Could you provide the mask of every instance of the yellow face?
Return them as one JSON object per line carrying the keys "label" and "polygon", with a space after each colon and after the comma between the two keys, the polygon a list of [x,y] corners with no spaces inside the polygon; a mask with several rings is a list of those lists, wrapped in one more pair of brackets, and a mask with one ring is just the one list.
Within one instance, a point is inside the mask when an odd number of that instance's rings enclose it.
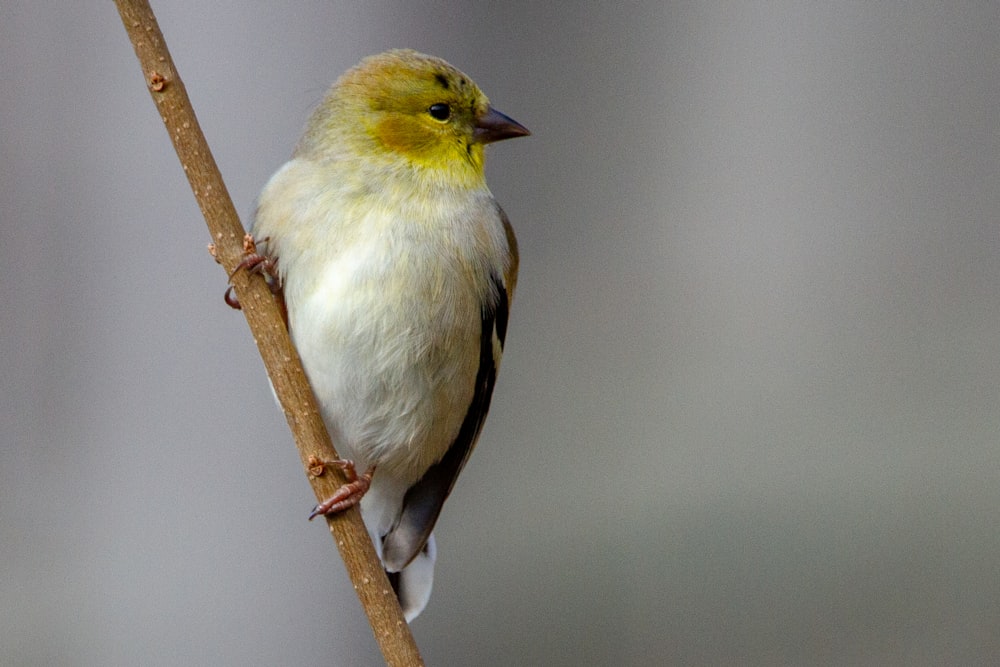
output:
{"label": "yellow face", "polygon": [[443,169],[454,169],[464,163],[481,173],[483,165],[483,143],[476,138],[477,121],[489,113],[489,101],[471,79],[442,60],[410,51],[393,51],[364,60],[357,68],[346,74],[338,84],[341,94],[362,103],[365,129],[378,145],[424,167]]}
{"label": "yellow face", "polygon": [[298,157],[309,156],[318,159],[356,157],[384,167],[417,166],[440,182],[478,187],[483,184],[484,144],[529,134],[526,128],[490,107],[488,99],[470,78],[441,59],[409,50],[394,50],[367,58],[340,77],[313,114],[296,151]]}
{"label": "yellow face", "polygon": [[403,89],[372,100],[376,119],[372,129],[373,136],[385,147],[427,167],[445,168],[466,160],[477,170],[481,170],[483,163],[483,145],[475,140],[476,119],[486,114],[488,109],[488,100],[472,82],[458,72],[428,68],[409,77],[393,78],[391,87]]}

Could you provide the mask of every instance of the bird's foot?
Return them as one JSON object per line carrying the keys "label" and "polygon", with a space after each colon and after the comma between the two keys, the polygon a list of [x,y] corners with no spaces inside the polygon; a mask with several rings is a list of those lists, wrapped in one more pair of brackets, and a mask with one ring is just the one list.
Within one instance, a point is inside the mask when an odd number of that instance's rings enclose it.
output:
{"label": "bird's foot", "polygon": [[315,506],[310,515],[309,520],[321,515],[335,514],[346,510],[358,504],[370,487],[375,467],[371,468],[359,476],[356,471],[353,461],[345,459],[339,459],[332,461],[321,461],[312,457],[309,469],[310,473],[316,476],[322,475],[326,466],[333,465],[342,469],[348,481],[340,487],[333,496]]}
{"label": "bird's foot", "polygon": [[[258,241],[249,233],[244,236],[243,242],[244,258],[229,275],[230,280],[241,269],[253,273],[258,273],[264,275],[273,294],[278,295],[281,291],[277,267],[277,258],[258,251]],[[229,306],[235,309],[242,309],[239,301],[233,292],[233,287],[231,284],[225,292],[224,299]],[[269,241],[269,237],[261,240],[259,244],[265,244]]]}

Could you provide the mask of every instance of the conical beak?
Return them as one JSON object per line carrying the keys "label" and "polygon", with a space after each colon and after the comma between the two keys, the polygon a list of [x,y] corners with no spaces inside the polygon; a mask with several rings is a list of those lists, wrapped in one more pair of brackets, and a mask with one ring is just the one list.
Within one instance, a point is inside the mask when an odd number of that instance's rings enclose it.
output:
{"label": "conical beak", "polygon": [[477,120],[474,135],[475,141],[485,144],[511,138],[530,135],[530,131],[520,124],[492,107],[488,107],[487,113]]}

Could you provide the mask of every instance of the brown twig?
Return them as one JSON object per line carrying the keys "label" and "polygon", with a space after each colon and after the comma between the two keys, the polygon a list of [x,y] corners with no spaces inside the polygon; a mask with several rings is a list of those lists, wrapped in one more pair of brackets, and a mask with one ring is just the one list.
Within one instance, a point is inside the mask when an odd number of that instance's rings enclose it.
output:
{"label": "brown twig", "polygon": [[[168,131],[214,241],[216,258],[230,274],[244,257],[244,231],[172,61],[152,10],[146,0],[115,0],[144,74],[149,90]],[[262,276],[239,270],[232,278],[239,300],[299,450],[300,457],[318,501],[329,498],[346,479],[334,466],[321,476],[308,475],[311,461],[330,461],[340,458],[331,444],[317,404],[282,319],[275,299]],[[356,507],[328,518],[329,527],[388,665],[423,665],[419,652]]]}

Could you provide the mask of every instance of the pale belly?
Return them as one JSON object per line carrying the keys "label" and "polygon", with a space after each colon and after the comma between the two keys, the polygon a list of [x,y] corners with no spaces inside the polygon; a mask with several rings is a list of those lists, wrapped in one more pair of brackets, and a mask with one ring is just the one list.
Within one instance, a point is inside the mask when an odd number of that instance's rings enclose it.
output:
{"label": "pale belly", "polygon": [[390,475],[403,485],[413,483],[444,454],[457,435],[472,398],[479,360],[481,316],[476,290],[461,282],[470,278],[455,266],[451,270],[423,276],[405,262],[378,262],[363,253],[355,253],[327,265],[310,285],[286,284],[291,332],[336,447],[346,456],[356,459],[360,470],[378,464],[380,476]]}

